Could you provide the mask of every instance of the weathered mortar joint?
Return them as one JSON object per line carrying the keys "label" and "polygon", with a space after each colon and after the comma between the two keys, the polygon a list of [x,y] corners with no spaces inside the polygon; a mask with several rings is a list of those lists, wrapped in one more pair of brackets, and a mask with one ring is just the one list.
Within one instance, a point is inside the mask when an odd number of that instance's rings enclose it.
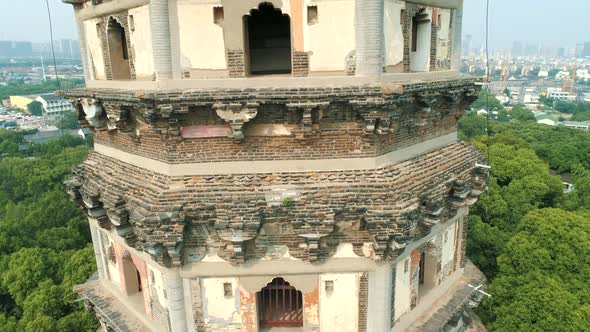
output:
{"label": "weathered mortar joint", "polygon": [[259,104],[254,102],[231,103],[222,103],[220,102],[213,105],[213,108],[218,116],[231,126],[234,142],[242,142],[244,139],[243,126],[257,116]]}

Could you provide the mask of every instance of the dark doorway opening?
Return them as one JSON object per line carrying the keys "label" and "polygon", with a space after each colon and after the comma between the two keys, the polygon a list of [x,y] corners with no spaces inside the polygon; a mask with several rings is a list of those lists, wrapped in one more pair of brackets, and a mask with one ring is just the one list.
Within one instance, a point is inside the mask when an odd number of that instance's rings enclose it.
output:
{"label": "dark doorway opening", "polygon": [[420,257],[419,270],[419,285],[423,285],[424,284],[425,274],[425,266],[426,256],[424,252],[422,252]]}
{"label": "dark doorway opening", "polygon": [[118,21],[111,17],[108,23],[107,34],[107,38],[110,61],[112,77],[113,80],[120,80],[131,79],[131,76],[127,43],[126,33],[123,27]]}
{"label": "dark doorway opening", "polygon": [[282,278],[275,278],[268,284],[257,293],[257,299],[259,306],[259,325],[262,327],[272,327],[281,326],[296,327],[303,326],[303,300],[302,293],[294,288]]}
{"label": "dark doorway opening", "polygon": [[277,9],[270,3],[265,2],[260,4],[258,8],[251,11],[250,14],[244,17],[245,45],[246,58],[248,62],[249,70],[250,74],[254,75],[269,74],[286,74],[291,73],[291,36],[290,19],[288,15],[283,15],[280,9]]}

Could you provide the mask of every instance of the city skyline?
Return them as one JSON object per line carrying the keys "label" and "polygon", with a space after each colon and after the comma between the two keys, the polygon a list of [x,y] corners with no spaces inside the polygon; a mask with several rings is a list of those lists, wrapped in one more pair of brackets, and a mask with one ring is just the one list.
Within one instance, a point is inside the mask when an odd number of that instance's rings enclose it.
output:
{"label": "city skyline", "polygon": [[[563,5],[549,10],[539,6],[536,0],[521,0],[517,2],[506,0],[492,0],[490,10],[490,49],[494,50],[503,49],[511,49],[513,42],[557,48],[562,47],[573,47],[577,44],[587,42],[589,38],[586,33],[590,28],[585,18],[585,13],[590,12],[590,2],[581,0],[566,0]],[[0,3],[0,11],[7,13],[13,12],[17,14],[5,16],[0,22],[0,40],[29,41],[36,43],[49,42],[49,33],[46,6],[42,0],[36,0],[40,3],[35,7],[31,7],[30,2],[8,2]],[[464,0],[464,10],[463,35],[472,35],[472,46],[484,45],[485,37],[485,0]],[[54,39],[78,38],[71,6],[55,0],[50,3],[53,20]]]}

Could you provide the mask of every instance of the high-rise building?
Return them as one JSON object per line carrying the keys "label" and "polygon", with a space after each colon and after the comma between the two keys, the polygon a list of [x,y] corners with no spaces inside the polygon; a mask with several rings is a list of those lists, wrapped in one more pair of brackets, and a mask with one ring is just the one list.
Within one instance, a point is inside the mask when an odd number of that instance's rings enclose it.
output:
{"label": "high-rise building", "polygon": [[0,57],[28,57],[33,55],[32,48],[32,43],[25,41],[0,41]]}
{"label": "high-rise building", "polygon": [[471,55],[472,41],[473,36],[471,34],[467,34],[463,42],[463,55],[467,56]]}
{"label": "high-rise building", "polygon": [[584,49],[582,55],[584,57],[590,57],[590,42],[586,42],[585,44],[584,42]]}
{"label": "high-rise building", "polygon": [[512,45],[512,50],[511,53],[513,54],[511,55],[516,57],[524,55],[523,54],[523,47],[521,42],[515,41]]}
{"label": "high-rise building", "polygon": [[584,51],[584,44],[582,43],[578,44],[576,44],[575,52],[575,56],[577,57],[581,57],[583,55]]}
{"label": "high-rise building", "polygon": [[66,183],[70,195],[88,214],[98,271],[95,277],[75,290],[108,331],[268,331],[278,326],[300,331],[434,331],[461,321],[465,307],[483,276],[465,257],[465,240],[469,208],[485,190],[488,176],[481,152],[457,140],[457,120],[479,94],[474,80],[459,76],[461,45],[461,1],[429,0],[429,6],[409,1],[349,0],[312,2],[244,0],[226,1],[116,1],[66,0],[75,5],[87,87],[65,93],[74,102],[83,126],[94,128],[95,148]]}

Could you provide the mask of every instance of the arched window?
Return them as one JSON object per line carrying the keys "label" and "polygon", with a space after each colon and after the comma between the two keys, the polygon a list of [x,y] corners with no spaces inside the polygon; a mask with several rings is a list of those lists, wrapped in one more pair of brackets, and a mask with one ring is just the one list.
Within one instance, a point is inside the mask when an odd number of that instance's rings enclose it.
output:
{"label": "arched window", "polygon": [[126,34],[125,30],[123,27],[118,21],[111,17],[108,22],[107,35],[107,40],[112,76],[113,80],[120,80],[131,79],[131,74],[130,70],[129,57]]}
{"label": "arched window", "polygon": [[288,15],[283,15],[280,9],[277,9],[270,3],[265,2],[260,4],[258,8],[251,11],[249,15],[244,16],[245,48],[245,53],[250,74],[272,74],[291,73],[291,36],[290,19]]}
{"label": "arched window", "polygon": [[257,293],[259,311],[258,312],[260,327],[289,326],[295,327],[303,325],[303,299],[301,291],[298,291],[282,278],[275,278],[268,284]]}

